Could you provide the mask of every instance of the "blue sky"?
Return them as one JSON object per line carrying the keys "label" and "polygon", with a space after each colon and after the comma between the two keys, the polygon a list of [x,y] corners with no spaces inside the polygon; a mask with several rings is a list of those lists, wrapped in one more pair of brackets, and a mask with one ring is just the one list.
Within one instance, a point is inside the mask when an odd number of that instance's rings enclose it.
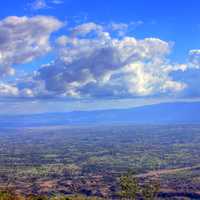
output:
{"label": "blue sky", "polygon": [[28,4],[34,1],[20,0],[9,0],[1,2],[1,11],[0,16],[2,19],[8,16],[15,15],[19,16],[50,15],[55,16],[62,20],[68,20],[75,23],[75,19],[83,21],[86,16],[87,21],[93,21],[98,23],[119,22],[128,23],[132,21],[143,21],[144,24],[133,31],[133,35],[138,38],[151,37],[158,37],[164,40],[175,42],[174,50],[175,52],[173,56],[177,59],[181,60],[184,59],[189,49],[194,48],[199,48],[200,36],[199,38],[200,30],[200,24],[199,20],[200,16],[199,10],[200,2],[197,0],[186,1],[188,0],[175,0],[177,1],[170,0],[166,1],[152,0],[149,1],[145,0],[136,1],[132,0],[111,0],[107,1],[103,0],[65,0],[62,4],[56,5],[52,5],[53,8],[36,10],[31,10]]}
{"label": "blue sky", "polygon": [[[67,111],[70,106],[74,109],[86,109],[114,107],[131,107],[135,105],[166,101],[198,100],[200,92],[198,88],[200,81],[200,18],[199,8],[200,4],[199,0],[179,0],[175,1],[143,0],[138,1],[130,0],[64,0],[8,0],[0,3],[1,8],[0,17],[0,64],[1,74],[0,91],[1,107],[7,105],[13,108],[14,112],[20,113],[21,106],[25,104],[32,113],[35,109],[33,103],[38,107],[37,112],[62,110]],[[13,113],[10,109],[4,109],[4,113]],[[109,106],[103,105],[106,100]],[[76,107],[77,101],[80,106]],[[48,101],[48,104],[43,103]]]}

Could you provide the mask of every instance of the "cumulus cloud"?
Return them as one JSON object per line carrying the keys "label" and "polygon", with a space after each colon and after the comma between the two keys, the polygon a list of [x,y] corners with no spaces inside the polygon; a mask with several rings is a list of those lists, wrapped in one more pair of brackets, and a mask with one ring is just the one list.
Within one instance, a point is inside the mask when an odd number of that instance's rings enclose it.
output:
{"label": "cumulus cloud", "polygon": [[104,30],[103,26],[93,23],[86,23],[76,27],[71,30],[71,34],[63,36],[57,39],[57,43],[59,46],[57,59],[51,63],[41,68],[36,76],[38,80],[42,81],[45,85],[46,90],[56,95],[70,96],[75,97],[109,97],[127,97],[150,96],[175,93],[179,92],[185,88],[185,84],[177,81],[170,77],[170,72],[174,68],[168,63],[167,56],[170,53],[171,47],[168,42],[155,38],[146,38],[142,40],[138,40],[132,37],[126,37],[118,38],[112,37],[110,33]]}
{"label": "cumulus cloud", "polygon": [[167,56],[171,53],[171,43],[157,38],[151,38],[137,39],[132,36],[113,34],[114,31],[124,30],[128,28],[125,24],[113,24],[112,30],[106,26],[90,22],[82,24],[68,30],[68,34],[57,37],[53,50],[49,42],[50,35],[63,24],[54,18],[38,16],[30,18],[24,17],[10,17],[0,21],[0,74],[14,74],[14,70],[13,66],[32,61],[52,50],[55,54],[55,59],[48,64],[43,65],[35,72],[12,83],[0,83],[0,96],[29,97],[55,97],[86,98],[90,97],[99,98],[127,98],[171,96],[185,97],[192,96],[199,96],[200,92],[198,88],[200,77],[200,50],[190,50],[189,55],[188,62],[182,64],[172,63]]}
{"label": "cumulus cloud", "polygon": [[14,74],[14,70],[13,66],[21,64],[30,62],[37,58],[46,54],[51,50],[51,46],[49,40],[51,34],[62,26],[62,23],[56,19],[52,17],[42,16],[38,16],[27,18],[29,17],[20,17],[12,16],[4,19],[0,21],[0,76],[10,74],[10,75]]}

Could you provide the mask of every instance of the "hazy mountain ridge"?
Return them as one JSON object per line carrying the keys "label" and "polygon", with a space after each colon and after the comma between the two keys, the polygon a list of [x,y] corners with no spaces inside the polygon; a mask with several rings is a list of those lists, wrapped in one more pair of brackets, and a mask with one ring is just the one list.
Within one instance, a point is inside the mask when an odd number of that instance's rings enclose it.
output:
{"label": "hazy mountain ridge", "polygon": [[10,127],[37,126],[60,125],[74,125],[93,124],[97,124],[128,123],[148,123],[152,124],[169,123],[200,123],[200,113],[199,115],[200,107],[200,102],[186,103],[182,103],[165,103],[145,106],[133,108],[125,109],[100,110],[98,111],[78,111],[62,113],[47,113],[28,115],[20,115],[10,116],[0,115],[0,127]]}

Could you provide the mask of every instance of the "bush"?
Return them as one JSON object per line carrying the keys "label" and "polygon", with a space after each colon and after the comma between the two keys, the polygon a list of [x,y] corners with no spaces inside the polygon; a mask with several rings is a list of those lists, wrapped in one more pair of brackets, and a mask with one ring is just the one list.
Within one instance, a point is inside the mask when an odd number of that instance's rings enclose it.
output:
{"label": "bush", "polygon": [[133,173],[128,172],[130,173],[124,174],[126,175],[121,176],[119,184],[120,184],[120,190],[119,194],[122,200],[123,199],[134,200],[138,199],[147,200],[155,200],[160,188],[160,184],[156,181],[150,181],[144,184],[145,185],[140,185],[138,180],[133,174]]}
{"label": "bush", "polygon": [[20,197],[13,192],[8,190],[9,191],[4,190],[6,191],[0,191],[0,200],[24,200],[24,198],[22,197]]}

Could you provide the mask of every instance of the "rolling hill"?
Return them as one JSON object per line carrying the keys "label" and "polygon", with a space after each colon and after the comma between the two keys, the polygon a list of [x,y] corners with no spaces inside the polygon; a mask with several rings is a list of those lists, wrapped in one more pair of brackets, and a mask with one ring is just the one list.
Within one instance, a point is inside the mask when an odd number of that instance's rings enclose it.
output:
{"label": "rolling hill", "polygon": [[102,124],[129,123],[140,124],[160,124],[189,123],[200,123],[200,102],[184,103],[165,103],[145,106],[133,108],[125,109],[100,110],[96,111],[78,111],[62,113],[45,113],[29,115],[11,115],[13,116],[5,115],[0,115],[0,127],[18,127],[39,126],[72,125],[79,125]]}

